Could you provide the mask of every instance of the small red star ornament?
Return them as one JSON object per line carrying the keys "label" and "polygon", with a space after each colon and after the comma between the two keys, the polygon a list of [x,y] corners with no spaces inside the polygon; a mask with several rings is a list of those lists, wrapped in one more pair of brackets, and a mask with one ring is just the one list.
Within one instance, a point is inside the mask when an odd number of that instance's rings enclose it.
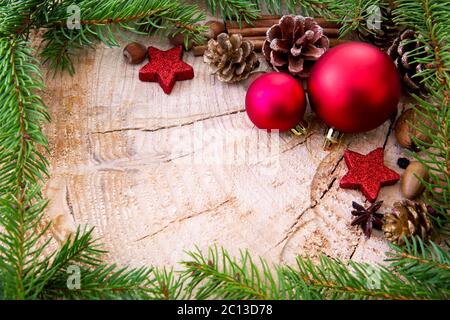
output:
{"label": "small red star ornament", "polygon": [[391,185],[396,183],[400,179],[400,175],[384,165],[384,152],[383,148],[378,148],[365,155],[363,155],[349,150],[345,150],[344,157],[348,170],[347,174],[340,180],[340,188],[360,189],[369,202],[374,202],[376,199],[380,190],[381,186]]}
{"label": "small red star ornament", "polygon": [[194,78],[194,73],[193,68],[182,60],[183,52],[182,46],[178,46],[166,51],[162,51],[154,47],[148,47],[149,61],[144,67],[142,67],[139,72],[139,78],[141,81],[158,82],[165,93],[170,94],[174,86],[176,81],[188,80]]}

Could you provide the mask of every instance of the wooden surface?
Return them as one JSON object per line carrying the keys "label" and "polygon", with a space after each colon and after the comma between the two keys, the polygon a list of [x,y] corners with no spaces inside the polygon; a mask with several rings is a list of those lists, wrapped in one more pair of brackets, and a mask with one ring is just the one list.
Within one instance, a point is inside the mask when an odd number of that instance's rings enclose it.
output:
{"label": "wooden surface", "polygon": [[[50,200],[47,214],[55,223],[53,234],[61,240],[79,224],[94,226],[96,235],[101,237],[110,251],[109,259],[122,265],[172,265],[186,257],[184,250],[191,250],[196,245],[203,249],[213,244],[222,245],[236,255],[239,249],[250,249],[255,256],[260,255],[272,262],[293,262],[296,255],[316,256],[321,252],[329,256],[362,261],[382,261],[387,244],[378,231],[367,241],[358,228],[350,226],[352,201],[363,203],[364,199],[360,192],[340,189],[337,182],[347,172],[342,156],[345,146],[362,154],[382,145],[387,135],[389,122],[369,133],[345,137],[342,145],[331,151],[322,151],[322,145],[325,127],[308,112],[307,117],[313,125],[307,138],[283,134],[278,137],[256,129],[247,118],[244,107],[245,92],[242,85],[225,85],[209,75],[208,67],[191,53],[186,53],[183,59],[194,67],[195,79],[177,83],[171,95],[165,95],[158,84],[138,81],[139,67],[126,64],[122,57],[122,49],[99,46],[97,51],[83,51],[75,61],[77,75],[47,76],[45,98],[53,120],[45,129],[51,144],[51,177],[44,191]],[[391,135],[386,146],[386,164],[400,173],[395,161],[402,153]],[[384,210],[400,197],[399,184],[382,188],[379,198],[385,201]],[[165,49],[170,48],[168,43],[146,38],[139,41]]]}

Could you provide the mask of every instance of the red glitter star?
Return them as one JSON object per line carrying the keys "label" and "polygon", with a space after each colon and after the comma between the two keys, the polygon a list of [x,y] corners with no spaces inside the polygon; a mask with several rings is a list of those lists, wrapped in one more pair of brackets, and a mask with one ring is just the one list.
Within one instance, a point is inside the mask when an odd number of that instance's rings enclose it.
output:
{"label": "red glitter star", "polygon": [[384,165],[384,152],[383,148],[377,148],[366,155],[362,155],[358,153],[348,150],[345,151],[344,156],[345,161],[349,170],[345,176],[340,180],[340,187],[345,188],[360,189],[366,198],[371,202],[375,201],[382,186],[395,184],[400,178],[399,174]]}
{"label": "red glitter star", "polygon": [[140,81],[158,82],[165,93],[170,94],[174,86],[176,81],[192,79],[194,76],[193,68],[182,60],[183,50],[182,46],[178,46],[166,51],[160,50],[154,47],[149,47],[148,51],[149,55],[149,63],[140,69],[139,74]]}

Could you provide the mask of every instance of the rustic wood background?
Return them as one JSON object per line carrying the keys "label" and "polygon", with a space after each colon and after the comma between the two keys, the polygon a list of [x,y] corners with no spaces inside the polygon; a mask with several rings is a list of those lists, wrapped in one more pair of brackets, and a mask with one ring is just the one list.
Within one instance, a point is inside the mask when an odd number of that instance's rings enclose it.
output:
{"label": "rustic wood background", "polygon": [[[93,226],[110,252],[108,259],[123,265],[172,265],[187,257],[185,251],[198,245],[202,250],[214,244],[225,247],[235,255],[244,248],[273,262],[292,263],[297,255],[317,256],[320,252],[330,256],[369,262],[382,260],[388,247],[380,232],[375,232],[371,239],[366,240],[359,228],[350,226],[352,200],[363,204],[364,198],[360,192],[339,189],[339,179],[347,172],[342,156],[345,147],[361,153],[367,153],[387,141],[385,163],[401,173],[395,162],[402,152],[388,132],[389,122],[366,134],[347,135],[340,146],[328,152],[322,149],[325,127],[309,111],[307,117],[312,125],[308,137],[296,137],[288,133],[277,136],[255,128],[246,116],[244,103],[245,93],[243,84],[229,85],[221,83],[209,74],[208,67],[191,53],[185,53],[184,60],[194,67],[195,79],[176,83],[172,95],[165,95],[158,84],[138,81],[138,71],[142,65],[134,66],[124,63],[122,48],[107,48],[100,45],[96,51],[82,51],[75,60],[76,76],[47,74],[45,100],[49,107],[52,121],[45,129],[51,144],[51,178],[44,189],[49,200],[47,215],[54,223],[52,230],[57,239],[62,240],[79,225]],[[400,196],[399,184],[382,188],[379,198],[385,202],[384,211]],[[171,48],[168,42],[151,38],[135,38],[143,43],[163,49]]]}

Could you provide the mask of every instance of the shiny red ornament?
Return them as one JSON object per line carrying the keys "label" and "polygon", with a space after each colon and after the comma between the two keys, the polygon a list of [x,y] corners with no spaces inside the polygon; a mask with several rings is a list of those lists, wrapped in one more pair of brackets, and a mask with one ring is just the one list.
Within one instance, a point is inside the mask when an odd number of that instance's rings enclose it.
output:
{"label": "shiny red ornament", "polygon": [[191,66],[182,61],[183,51],[182,45],[166,51],[162,51],[154,47],[148,47],[149,62],[139,70],[139,78],[141,81],[158,82],[165,93],[170,94],[176,82],[177,81],[188,80],[194,78],[194,72]]}
{"label": "shiny red ornament", "polygon": [[360,42],[351,42],[331,48],[318,60],[312,70],[308,83],[308,88],[311,104],[316,113],[327,125],[344,133],[355,133],[368,131],[376,128],[396,113],[401,94],[401,85],[399,73],[391,59],[379,49],[371,45]]}
{"label": "shiny red ornament", "polygon": [[382,185],[383,186],[395,184],[400,178],[399,174],[384,165],[384,148],[378,148],[365,155],[363,155],[349,150],[345,150],[344,157],[348,170],[347,174],[340,180],[340,188],[360,189],[366,198],[371,202],[375,201]]}
{"label": "shiny red ornament", "polygon": [[246,111],[250,119],[258,128],[285,131],[293,128],[302,122],[306,107],[305,93],[300,83],[293,77],[285,73],[271,72],[258,77],[249,87],[246,96]]}

